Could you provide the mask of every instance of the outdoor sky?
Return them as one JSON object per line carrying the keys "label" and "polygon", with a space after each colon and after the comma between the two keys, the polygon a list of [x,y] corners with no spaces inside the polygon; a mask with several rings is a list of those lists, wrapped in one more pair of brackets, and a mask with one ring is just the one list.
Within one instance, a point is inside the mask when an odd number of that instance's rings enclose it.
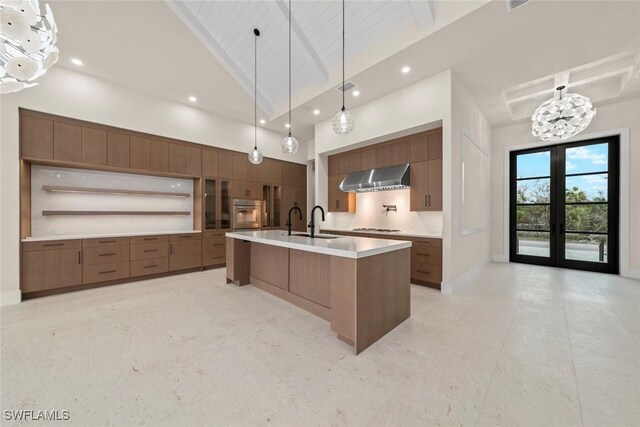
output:
{"label": "outdoor sky", "polygon": [[[603,174],[582,176],[576,177],[566,177],[566,183],[567,188],[577,187],[586,192],[591,197],[596,196],[600,190],[606,195],[607,185],[608,155],[608,143],[570,148],[566,150],[566,174],[574,174],[590,172],[606,172]],[[518,178],[550,175],[550,151],[535,153],[517,156],[517,174]]]}

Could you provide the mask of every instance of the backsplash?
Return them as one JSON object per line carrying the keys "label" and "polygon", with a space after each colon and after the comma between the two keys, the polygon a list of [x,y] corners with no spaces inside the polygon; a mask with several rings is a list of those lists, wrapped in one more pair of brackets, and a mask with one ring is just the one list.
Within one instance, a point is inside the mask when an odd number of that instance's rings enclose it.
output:
{"label": "backsplash", "polygon": [[[31,189],[32,237],[42,237],[56,235],[97,235],[139,232],[187,231],[193,229],[193,181],[189,179],[182,179],[97,171],[33,165],[31,169]],[[171,192],[189,193],[189,197],[162,197],[143,195],[101,194],[48,192],[42,189],[42,185]],[[88,215],[74,216],[43,216],[42,210],[127,211],[188,211],[190,215],[172,216],[157,215],[105,216]]]}
{"label": "backsplash", "polygon": [[[441,234],[442,230],[443,218],[442,212],[410,212],[410,189],[362,193],[356,193],[356,213],[327,213],[326,221],[320,224],[322,228],[350,229],[364,227],[399,229],[403,232],[428,233]],[[383,208],[383,204],[397,205],[397,212],[388,212]]]}

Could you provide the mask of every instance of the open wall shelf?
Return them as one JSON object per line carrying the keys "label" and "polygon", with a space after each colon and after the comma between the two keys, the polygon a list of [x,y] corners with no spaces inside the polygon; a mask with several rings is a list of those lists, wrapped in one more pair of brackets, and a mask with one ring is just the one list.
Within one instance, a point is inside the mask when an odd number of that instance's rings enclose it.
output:
{"label": "open wall shelf", "polygon": [[42,210],[42,216],[77,216],[100,215],[143,215],[156,216],[160,215],[167,216],[188,216],[192,213],[188,211],[80,211],[58,210]]}
{"label": "open wall shelf", "polygon": [[125,195],[136,195],[162,197],[190,197],[190,193],[182,192],[168,192],[154,191],[138,190],[116,189],[94,188],[84,187],[62,186],[43,185],[42,189],[48,192],[71,193],[102,194]]}

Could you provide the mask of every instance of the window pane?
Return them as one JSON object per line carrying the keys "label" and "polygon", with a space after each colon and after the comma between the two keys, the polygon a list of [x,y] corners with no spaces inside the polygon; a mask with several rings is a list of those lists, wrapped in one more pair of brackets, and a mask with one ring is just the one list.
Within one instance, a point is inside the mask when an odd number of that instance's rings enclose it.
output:
{"label": "window pane", "polygon": [[539,206],[517,206],[517,229],[532,230],[549,230],[550,226],[550,205],[541,205]]}
{"label": "window pane", "polygon": [[566,201],[570,202],[607,201],[608,189],[608,173],[602,174],[566,177]]}
{"label": "window pane", "polygon": [[567,232],[574,231],[607,232],[608,220],[608,205],[567,205],[565,212],[565,223]]}
{"label": "window pane", "polygon": [[566,259],[605,263],[608,262],[608,245],[607,236],[599,235],[592,235],[576,234],[566,233],[565,250],[565,257]]}
{"label": "window pane", "polygon": [[524,255],[544,257],[550,257],[550,233],[536,232],[517,232],[517,241],[516,250],[518,254]]}
{"label": "window pane", "polygon": [[584,146],[580,146],[566,149],[566,158],[565,165],[567,174],[573,174],[578,173],[608,171],[608,143]]}
{"label": "window pane", "polygon": [[536,153],[517,155],[517,178],[536,177],[546,177],[550,176],[550,151],[545,151]]}
{"label": "window pane", "polygon": [[519,181],[517,183],[517,203],[521,204],[532,203],[550,203],[550,178],[544,178],[542,179],[535,179]]}

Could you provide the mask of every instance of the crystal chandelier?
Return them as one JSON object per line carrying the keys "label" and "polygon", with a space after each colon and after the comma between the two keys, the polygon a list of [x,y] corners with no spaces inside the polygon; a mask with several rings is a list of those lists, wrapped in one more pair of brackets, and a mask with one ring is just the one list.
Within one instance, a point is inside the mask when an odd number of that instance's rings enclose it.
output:
{"label": "crystal chandelier", "polygon": [[257,41],[260,31],[255,27],[253,31],[254,37],[254,148],[249,152],[248,157],[249,161],[253,164],[260,164],[263,159],[263,155],[261,151],[257,148]]}
{"label": "crystal chandelier", "polygon": [[352,114],[346,109],[345,104],[344,84],[345,82],[345,12],[345,3],[344,0],[342,2],[342,78],[342,106],[341,111],[334,116],[332,123],[332,127],[335,133],[339,135],[345,135],[351,133],[354,127],[354,119]]}
{"label": "crystal chandelier", "polygon": [[557,89],[557,95],[541,104],[535,111],[532,117],[532,134],[543,141],[558,141],[568,139],[580,133],[588,126],[595,115],[596,111],[589,98],[576,94],[563,94],[564,86],[559,86]]}
{"label": "crystal chandelier", "polygon": [[289,88],[289,131],[287,137],[284,138],[281,145],[282,150],[284,154],[292,155],[297,152],[298,148],[298,142],[296,138],[292,136],[291,105],[291,0],[289,0],[289,17],[288,15],[289,23]]}
{"label": "crystal chandelier", "polygon": [[57,38],[57,29],[50,6],[45,4],[45,15],[41,15],[40,6],[38,0],[2,0],[0,11],[0,94],[16,92],[36,85],[35,80],[46,73],[47,69],[57,62],[59,54],[58,49],[55,45]]}

